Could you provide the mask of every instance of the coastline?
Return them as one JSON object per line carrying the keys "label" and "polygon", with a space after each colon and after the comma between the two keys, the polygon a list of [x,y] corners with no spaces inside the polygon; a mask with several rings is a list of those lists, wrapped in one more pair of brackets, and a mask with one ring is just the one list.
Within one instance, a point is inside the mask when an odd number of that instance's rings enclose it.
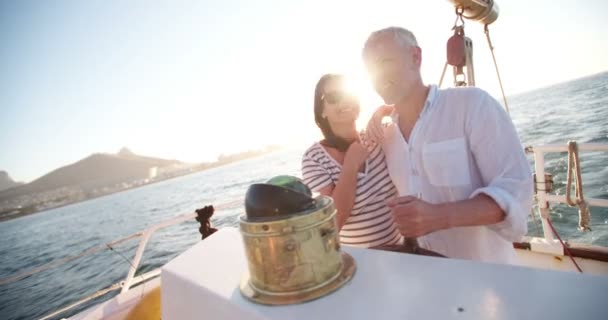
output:
{"label": "coastline", "polygon": [[[131,185],[123,189],[114,190],[110,192],[60,204],[55,206],[46,207],[40,210],[28,211],[11,214],[0,215],[0,223],[1,223],[44,212],[96,199],[122,192],[170,180],[186,176],[208,170],[240,162],[246,160],[251,159],[276,152],[284,149],[284,147],[274,147],[261,152],[259,152],[254,155],[235,158],[229,158],[208,164],[206,164],[197,170],[193,170],[187,173],[149,181],[150,182],[135,185]],[[23,209],[26,210],[32,207],[27,207]]]}

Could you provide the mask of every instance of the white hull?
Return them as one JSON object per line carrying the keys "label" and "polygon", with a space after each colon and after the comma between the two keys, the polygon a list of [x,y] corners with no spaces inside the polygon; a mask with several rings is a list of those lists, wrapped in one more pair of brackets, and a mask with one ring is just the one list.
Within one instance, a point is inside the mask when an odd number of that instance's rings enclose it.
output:
{"label": "white hull", "polygon": [[[110,300],[94,307],[70,318],[72,320],[90,320],[94,319],[115,320],[127,319],[127,316],[131,310],[144,300],[145,295],[157,288],[161,287],[161,282],[158,277],[134,288],[124,293],[122,293]],[[520,266],[538,269],[567,272],[578,272],[576,268],[568,256],[550,254],[521,249],[516,249],[516,251]],[[608,276],[608,262],[586,259],[577,257],[575,259],[585,274]],[[160,303],[160,300],[152,300],[148,299],[144,303]],[[138,315],[131,315],[130,319],[137,319]],[[155,306],[148,305],[146,308],[154,308]],[[604,251],[601,247],[598,250]]]}
{"label": "white hull", "polygon": [[[519,249],[516,250],[520,266],[522,266],[548,270],[572,272],[578,272],[578,271],[568,256],[558,256]],[[608,262],[598,261],[589,259],[579,258],[574,258],[585,274],[599,275],[608,276]]]}

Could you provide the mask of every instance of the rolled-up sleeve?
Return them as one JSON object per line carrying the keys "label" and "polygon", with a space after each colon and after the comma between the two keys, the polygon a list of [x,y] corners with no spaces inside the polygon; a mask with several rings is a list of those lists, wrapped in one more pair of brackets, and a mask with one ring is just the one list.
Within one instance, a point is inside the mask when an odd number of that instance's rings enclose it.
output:
{"label": "rolled-up sleeve", "polygon": [[480,92],[483,96],[480,104],[472,109],[467,118],[466,128],[469,132],[469,141],[472,152],[483,180],[484,186],[475,190],[470,196],[470,199],[480,194],[484,194],[492,198],[505,213],[504,221],[488,226],[508,241],[519,241],[527,232],[527,218],[531,210],[533,193],[533,177],[530,165],[525,155],[524,150],[512,121],[499,103],[485,92]]}

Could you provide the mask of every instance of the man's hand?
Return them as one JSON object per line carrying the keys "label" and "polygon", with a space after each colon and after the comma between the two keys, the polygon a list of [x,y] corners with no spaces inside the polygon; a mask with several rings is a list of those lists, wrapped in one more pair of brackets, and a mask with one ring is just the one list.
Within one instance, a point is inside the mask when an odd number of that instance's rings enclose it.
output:
{"label": "man's hand", "polygon": [[376,110],[369,121],[366,130],[367,139],[374,143],[382,143],[384,137],[384,133],[382,123],[383,118],[390,115],[394,111],[394,107],[391,105],[383,105]]}
{"label": "man's hand", "polygon": [[389,201],[388,206],[392,209],[392,213],[402,235],[407,238],[413,238],[425,235],[438,230],[449,228],[449,217],[440,210],[438,205],[431,204],[413,196],[403,196]]}
{"label": "man's hand", "polygon": [[399,197],[390,201],[387,204],[391,209],[396,222],[403,236],[409,238],[418,237],[439,230],[457,227],[490,225],[498,223],[504,220],[505,214],[495,201],[485,194],[479,194],[473,198],[459,201],[439,204],[431,204],[413,196],[407,196]]}

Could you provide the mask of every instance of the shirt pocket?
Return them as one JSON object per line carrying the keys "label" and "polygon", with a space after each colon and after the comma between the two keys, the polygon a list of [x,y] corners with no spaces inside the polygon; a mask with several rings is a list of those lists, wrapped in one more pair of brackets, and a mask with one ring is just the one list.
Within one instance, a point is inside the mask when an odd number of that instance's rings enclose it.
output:
{"label": "shirt pocket", "polygon": [[467,145],[464,137],[454,139],[446,140],[434,143],[423,144],[423,164],[427,177],[432,185],[445,187],[462,186],[466,186],[470,185],[470,177],[468,153]]}

